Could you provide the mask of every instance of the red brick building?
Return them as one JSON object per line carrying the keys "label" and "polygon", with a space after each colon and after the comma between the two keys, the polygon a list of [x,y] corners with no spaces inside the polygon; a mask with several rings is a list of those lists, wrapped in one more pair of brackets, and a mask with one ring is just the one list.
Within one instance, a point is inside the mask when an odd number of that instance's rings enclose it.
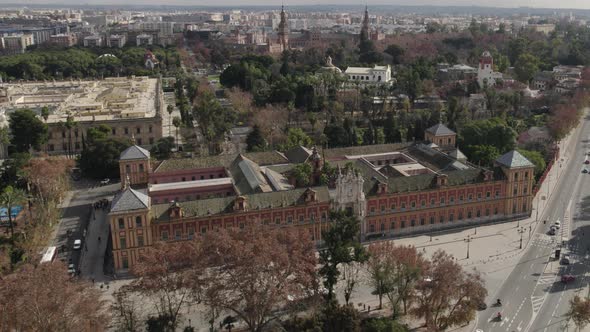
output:
{"label": "red brick building", "polygon": [[[137,175],[140,163],[151,166],[149,155],[133,146],[121,154],[121,177],[128,179],[122,190],[113,201],[109,218],[116,271],[132,267],[139,253],[155,241],[177,241],[186,240],[222,227],[248,227],[254,224],[261,224],[270,227],[294,227],[306,229],[320,245],[323,233],[330,225],[329,210],[345,210],[358,217],[361,222],[361,238],[365,240],[377,237],[390,237],[530,216],[535,166],[517,151],[512,151],[498,158],[492,169],[485,169],[469,163],[459,149],[455,148],[456,134],[443,125],[439,124],[427,130],[428,143],[391,144],[319,150],[297,147],[284,153],[276,151],[224,156],[164,160],[152,169],[144,168],[144,176]],[[310,177],[311,187],[296,188],[290,172],[300,163],[309,163],[312,170]],[[327,185],[319,185],[324,162],[338,168]],[[132,189],[132,185],[140,185],[139,180],[148,188]]]}

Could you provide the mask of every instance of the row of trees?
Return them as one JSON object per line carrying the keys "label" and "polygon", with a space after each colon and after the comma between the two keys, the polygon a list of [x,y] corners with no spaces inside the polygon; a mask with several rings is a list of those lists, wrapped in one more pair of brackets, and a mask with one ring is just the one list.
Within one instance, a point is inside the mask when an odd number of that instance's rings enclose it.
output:
{"label": "row of trees", "polygon": [[[52,47],[44,47],[28,51],[23,54],[4,56],[0,58],[0,75],[6,80],[16,80],[20,79],[31,80],[45,80],[71,78],[100,78],[109,76],[130,75],[152,75],[153,71],[145,68],[144,59],[146,49],[139,47],[126,47],[121,49],[113,48],[86,48],[74,47],[65,49]],[[160,62],[160,67],[155,70],[168,75],[175,73],[180,67],[180,58],[175,48],[163,48],[152,46],[152,52]]]}
{"label": "row of trees", "polygon": [[[124,331],[139,331],[147,318],[150,326],[164,326],[163,330],[173,330],[181,325],[187,306],[198,304],[206,308],[212,329],[220,322],[224,325],[238,321],[250,331],[260,331],[280,322],[287,331],[360,331],[361,323],[359,313],[349,302],[363,280],[361,274],[368,275],[367,280],[379,296],[388,298],[394,315],[385,321],[374,321],[364,324],[378,330],[380,325],[390,326],[401,313],[400,306],[408,313],[424,319],[431,331],[437,331],[472,320],[476,307],[487,296],[482,281],[478,274],[464,272],[454,259],[443,252],[437,252],[430,260],[418,253],[414,247],[396,246],[389,242],[374,244],[367,249],[358,242],[359,223],[357,219],[343,213],[332,213],[333,226],[323,234],[324,244],[317,259],[313,242],[308,233],[292,229],[273,229],[254,227],[243,229],[220,229],[188,242],[159,243],[142,255],[134,271],[138,278],[117,293],[114,308],[115,323]],[[338,283],[344,283],[345,305],[338,305],[335,288]],[[154,304],[147,311],[151,317],[141,317],[139,302]],[[295,318],[305,310],[305,318]]]}

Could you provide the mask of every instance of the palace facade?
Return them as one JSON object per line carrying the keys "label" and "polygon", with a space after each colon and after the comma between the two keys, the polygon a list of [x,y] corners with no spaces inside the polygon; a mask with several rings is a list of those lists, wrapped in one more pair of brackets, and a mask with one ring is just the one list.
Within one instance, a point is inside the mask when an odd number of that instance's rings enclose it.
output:
{"label": "palace facade", "polygon": [[[534,165],[517,151],[509,152],[497,159],[493,168],[487,169],[471,164],[455,146],[456,134],[441,123],[426,130],[428,142],[417,142],[319,150],[315,148],[297,147],[283,153],[275,151],[197,158],[170,159],[159,162],[152,161],[148,151],[134,145],[121,154],[120,165],[122,188],[112,201],[109,219],[115,270],[126,270],[134,265],[142,251],[157,241],[179,241],[188,240],[216,229],[232,227],[245,228],[255,224],[270,227],[294,227],[308,231],[313,239],[321,244],[323,231],[330,227],[329,210],[344,210],[356,216],[361,222],[361,237],[363,241],[383,237],[392,237],[526,217],[530,215],[534,181]],[[302,162],[310,165],[309,186],[298,187],[291,171]],[[328,163],[333,170],[327,177],[324,172]]]}

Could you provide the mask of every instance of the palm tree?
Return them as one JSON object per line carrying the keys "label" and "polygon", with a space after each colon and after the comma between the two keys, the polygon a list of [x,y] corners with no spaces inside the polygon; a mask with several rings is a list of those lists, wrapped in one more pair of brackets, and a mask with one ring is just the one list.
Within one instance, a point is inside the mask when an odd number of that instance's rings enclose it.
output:
{"label": "palm tree", "polygon": [[68,131],[68,157],[70,157],[73,155],[72,148],[72,129],[77,126],[77,124],[74,120],[72,116],[68,115],[66,120],[65,127]]}
{"label": "palm tree", "polygon": [[178,128],[181,124],[181,118],[177,116],[175,116],[172,121],[175,128],[176,129],[175,133],[176,147],[178,151]]}
{"label": "palm tree", "polygon": [[172,114],[174,110],[174,107],[170,104],[168,105],[167,106],[167,111],[169,115],[169,135],[170,133],[170,129],[172,125],[171,123],[172,119],[171,113]]}
{"label": "palm tree", "polygon": [[9,225],[11,233],[11,239],[14,234],[14,226],[12,218],[12,208],[19,204],[22,204],[26,199],[26,195],[22,190],[14,188],[9,185],[3,191],[0,195],[0,203],[7,208]]}

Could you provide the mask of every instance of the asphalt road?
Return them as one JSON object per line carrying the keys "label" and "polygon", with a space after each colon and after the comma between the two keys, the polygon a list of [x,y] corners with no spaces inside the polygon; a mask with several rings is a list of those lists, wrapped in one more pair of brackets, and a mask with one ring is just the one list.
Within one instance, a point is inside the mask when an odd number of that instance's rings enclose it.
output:
{"label": "asphalt road", "polygon": [[[560,180],[550,197],[543,214],[539,216],[539,224],[528,248],[496,294],[490,294],[491,300],[487,309],[479,312],[478,317],[477,328],[485,332],[492,331],[520,332],[525,331],[562,331],[566,321],[563,315],[569,308],[568,302],[575,292],[585,285],[586,281],[580,276],[586,273],[587,269],[581,262],[579,254],[585,254],[585,249],[590,243],[590,175],[582,173],[590,128],[590,120],[584,119],[581,131],[569,157],[570,161],[560,174]],[[562,266],[553,258],[555,249],[561,247],[562,238],[566,238],[572,228],[573,232],[568,244],[562,251],[567,251],[572,248],[572,265]],[[557,235],[551,236],[547,234],[550,224],[559,219],[563,224]],[[560,276],[565,273],[570,273],[578,278],[575,281],[566,285],[560,283]],[[496,298],[502,299],[502,306],[492,305]],[[495,319],[498,312],[502,313],[502,320]],[[542,220],[548,220],[546,225]],[[515,233],[520,230],[515,228]]]}
{"label": "asphalt road", "polygon": [[[119,188],[119,184],[113,184],[106,186],[99,186],[97,182],[82,180],[78,182],[74,182],[74,187],[71,200],[62,209],[62,215],[56,237],[53,241],[53,245],[58,247],[58,258],[67,263],[71,260],[77,270],[80,270],[80,259],[86,245],[85,230],[87,230],[90,222],[92,222],[92,204],[97,201],[104,198],[112,198],[114,192]],[[74,251],[73,246],[75,239],[80,239],[82,242],[82,248]],[[90,250],[96,249],[91,247]]]}

